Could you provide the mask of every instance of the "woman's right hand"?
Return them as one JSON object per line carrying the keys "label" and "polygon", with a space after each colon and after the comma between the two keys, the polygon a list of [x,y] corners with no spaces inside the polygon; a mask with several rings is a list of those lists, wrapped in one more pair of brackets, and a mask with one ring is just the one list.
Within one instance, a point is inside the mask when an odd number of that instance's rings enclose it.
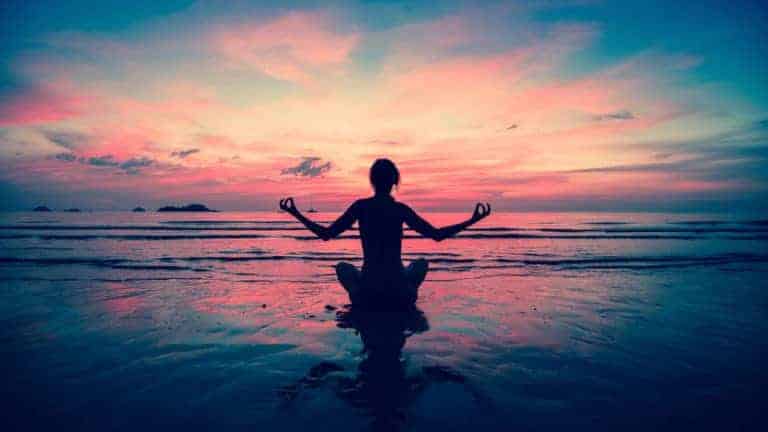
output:
{"label": "woman's right hand", "polygon": [[298,211],[295,205],[294,200],[292,197],[287,197],[289,198],[281,199],[279,205],[281,210],[285,211],[292,215],[294,215],[299,212]]}
{"label": "woman's right hand", "polygon": [[491,207],[490,203],[477,203],[472,216],[472,220],[476,222],[481,220],[488,216],[491,212]]}

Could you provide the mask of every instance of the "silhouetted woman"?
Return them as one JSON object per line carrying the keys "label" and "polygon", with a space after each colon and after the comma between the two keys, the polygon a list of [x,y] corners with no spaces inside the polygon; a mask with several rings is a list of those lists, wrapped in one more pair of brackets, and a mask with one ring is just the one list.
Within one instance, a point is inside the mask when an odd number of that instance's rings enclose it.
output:
{"label": "silhouetted woman", "polygon": [[423,236],[438,241],[451,237],[489,215],[491,210],[490,204],[477,203],[472,216],[464,222],[440,228],[436,228],[417,214],[408,206],[395,200],[391,195],[392,187],[399,184],[400,178],[399,172],[394,163],[387,159],[376,159],[370,170],[370,181],[375,193],[373,197],[357,200],[329,227],[324,227],[310,220],[299,212],[292,197],[280,200],[280,208],[293,216],[321,239],[328,240],[336,237],[358,221],[363,251],[363,266],[361,272],[351,264],[343,262],[336,265],[337,278],[348,292],[352,303],[356,305],[380,306],[387,305],[411,305],[417,300],[418,288],[426,276],[429,264],[423,259],[417,259],[404,268],[401,257],[403,223]]}

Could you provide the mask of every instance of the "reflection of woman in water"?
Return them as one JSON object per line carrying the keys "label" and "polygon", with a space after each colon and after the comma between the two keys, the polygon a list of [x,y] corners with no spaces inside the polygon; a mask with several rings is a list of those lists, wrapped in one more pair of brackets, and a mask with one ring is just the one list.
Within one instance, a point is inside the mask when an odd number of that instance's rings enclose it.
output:
{"label": "reflection of woman in water", "polygon": [[417,214],[408,206],[395,200],[391,195],[392,187],[399,184],[400,177],[399,172],[393,162],[387,159],[377,159],[370,169],[370,180],[375,192],[373,197],[357,200],[334,222],[328,227],[324,227],[310,220],[299,212],[292,198],[280,200],[280,208],[293,216],[321,239],[326,240],[336,237],[358,221],[364,257],[362,272],[349,263],[341,262],[336,266],[337,276],[348,293],[353,304],[383,305],[388,304],[412,304],[416,301],[418,288],[426,275],[429,266],[425,259],[414,260],[407,268],[403,266],[401,255],[403,223],[423,236],[439,241],[451,237],[489,215],[491,209],[490,204],[477,203],[472,216],[464,222],[440,228],[436,228]]}
{"label": "reflection of woman in water", "polygon": [[341,364],[324,361],[313,366],[305,377],[293,384],[283,387],[279,393],[289,405],[300,401],[303,393],[319,388],[330,388],[342,400],[354,407],[361,409],[373,420],[372,430],[402,430],[408,422],[409,413],[423,393],[433,384],[452,384],[460,386],[479,407],[492,408],[487,397],[472,386],[462,374],[447,366],[433,365],[407,371],[406,363],[402,357],[402,351],[409,336],[429,331],[429,323],[422,311],[415,307],[396,311],[373,311],[369,309],[359,310],[353,305],[338,312],[336,317],[337,327],[355,329],[362,340],[364,357],[353,378]]}

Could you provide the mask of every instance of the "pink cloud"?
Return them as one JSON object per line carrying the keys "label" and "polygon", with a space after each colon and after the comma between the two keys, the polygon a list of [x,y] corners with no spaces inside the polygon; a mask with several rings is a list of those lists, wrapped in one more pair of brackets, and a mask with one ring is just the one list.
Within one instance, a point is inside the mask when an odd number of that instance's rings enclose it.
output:
{"label": "pink cloud", "polygon": [[157,139],[145,132],[139,131],[101,131],[102,135],[97,137],[94,144],[89,150],[90,156],[98,154],[107,153],[120,158],[129,158],[139,154],[146,154],[152,150],[153,144]]}
{"label": "pink cloud", "polygon": [[80,95],[76,95],[55,85],[49,85],[28,89],[13,95],[7,100],[0,103],[0,126],[16,126],[31,125],[55,122],[78,116],[84,111],[89,101],[87,97]]}
{"label": "pink cloud", "polygon": [[606,82],[601,82],[590,79],[581,80],[562,83],[557,83],[530,88],[519,95],[519,100],[524,101],[526,108],[531,111],[540,110],[544,111],[561,110],[576,110],[594,114],[598,114],[622,108],[618,103],[616,91]]}
{"label": "pink cloud", "polygon": [[475,42],[484,36],[473,27],[473,23],[464,16],[451,15],[429,21],[401,25],[391,30],[384,35],[395,55],[402,58],[418,57],[430,54],[442,53],[453,48]]}
{"label": "pink cloud", "polygon": [[[267,21],[230,21],[228,25],[202,29],[202,52],[199,37],[167,39],[161,31],[141,41],[93,40],[87,35],[63,34],[55,46],[86,53],[93,62],[47,55],[23,67],[20,74],[29,83],[76,83],[80,86],[47,84],[0,102],[0,126],[16,126],[13,152],[7,151],[17,177],[79,189],[107,190],[181,202],[198,197],[219,208],[266,202],[269,209],[278,197],[291,194],[320,208],[335,208],[370,192],[366,173],[373,157],[393,157],[404,173],[400,196],[426,207],[464,206],[476,200],[611,199],[660,193],[706,193],[731,187],[723,182],[701,182],[686,173],[588,173],[590,167],[644,163],[652,151],[631,144],[646,134],[657,140],[684,134],[682,127],[661,129],[682,114],[685,101],[694,101],[681,86],[665,85],[664,77],[696,65],[693,57],[659,59],[642,56],[587,75],[569,67],[570,56],[588,43],[596,31],[590,25],[534,25],[521,18],[486,13],[450,16],[364,34],[343,30],[331,14],[295,11]],[[280,171],[305,155],[317,155],[334,163],[326,179],[281,177]],[[60,128],[82,133],[90,138],[58,160],[60,149],[43,132]],[[270,81],[241,80],[243,69],[304,85],[287,93]],[[348,68],[360,42],[382,55],[379,61]],[[131,176],[119,164],[152,159]],[[17,155],[35,148],[40,163],[24,162]],[[198,149],[193,158],[171,158],[171,154]],[[110,156],[101,166],[78,161]],[[509,19],[520,25],[493,26]],[[38,125],[73,119],[63,125]]]}
{"label": "pink cloud", "polygon": [[465,119],[479,121],[498,115],[500,108],[507,104],[514,87],[524,75],[523,63],[527,54],[522,50],[483,57],[475,56],[457,57],[409,68],[405,71],[393,73],[385,85],[385,103],[377,108],[381,114],[387,116],[409,114],[428,116],[457,115]]}
{"label": "pink cloud", "polygon": [[428,64],[414,69],[403,75],[396,77],[394,81],[395,88],[405,92],[420,92],[437,99],[442,95],[459,93],[457,87],[459,83],[470,86],[474,89],[484,89],[491,92],[490,87],[496,87],[497,94],[501,83],[508,87],[521,77],[521,63],[526,55],[520,51],[506,54],[484,57],[461,57],[432,64]]}
{"label": "pink cloud", "polygon": [[312,80],[312,74],[319,69],[337,66],[346,62],[351,52],[357,45],[359,38],[357,33],[342,34],[336,31],[334,24],[328,15],[322,13],[300,12],[292,12],[268,22],[241,24],[215,31],[211,38],[213,49],[225,59],[230,66],[237,67],[253,68],[278,79],[305,83]]}
{"label": "pink cloud", "polygon": [[538,120],[541,115],[534,113],[550,107],[549,115],[565,105],[576,106],[579,100],[586,97],[586,102],[599,107],[611,106],[604,102],[606,93],[614,93],[612,88],[603,89],[599,84],[587,89],[584,82],[568,83],[561,85],[551,84],[560,69],[566,69],[566,60],[576,51],[586,46],[597,32],[589,25],[559,24],[550,32],[539,34],[531,29],[519,31],[513,44],[504,51],[474,52],[471,48],[460,54],[452,53],[449,49],[459,46],[475,47],[484,43],[495,43],[483,25],[488,22],[473,22],[463,17],[445,19],[417,26],[426,32],[435,31],[439,34],[420,39],[415,49],[409,45],[396,45],[397,50],[386,70],[387,79],[385,85],[390,103],[385,105],[385,113],[409,111],[455,116],[477,122],[490,120],[507,122],[510,117],[517,121],[521,114]]}

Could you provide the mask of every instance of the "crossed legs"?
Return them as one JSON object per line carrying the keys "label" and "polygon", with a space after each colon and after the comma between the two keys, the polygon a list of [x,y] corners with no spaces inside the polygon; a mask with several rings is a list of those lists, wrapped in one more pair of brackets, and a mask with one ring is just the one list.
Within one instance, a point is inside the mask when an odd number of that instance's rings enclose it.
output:
{"label": "crossed legs", "polygon": [[[363,299],[362,274],[354,265],[346,262],[339,262],[335,267],[338,280],[349,294],[350,300],[353,304],[360,303]],[[404,269],[405,277],[407,283],[405,296],[413,302],[417,299],[419,287],[424,280],[428,271],[428,261],[422,258],[413,261]]]}

